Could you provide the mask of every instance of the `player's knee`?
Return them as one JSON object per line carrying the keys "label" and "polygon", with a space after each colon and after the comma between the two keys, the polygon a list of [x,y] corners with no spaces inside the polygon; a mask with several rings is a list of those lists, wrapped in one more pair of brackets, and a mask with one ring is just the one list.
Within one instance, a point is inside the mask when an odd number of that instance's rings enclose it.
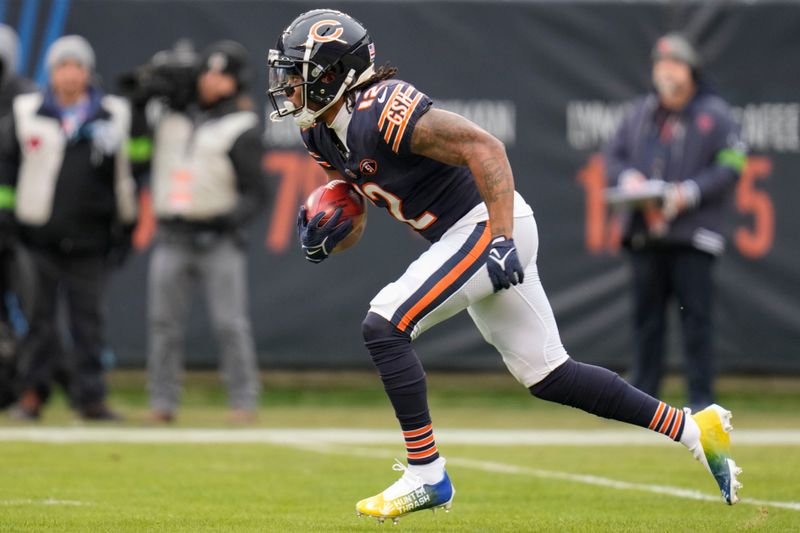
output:
{"label": "player's knee", "polygon": [[373,312],[369,312],[362,323],[362,335],[366,344],[371,342],[392,337],[396,333],[396,329],[393,324],[381,316]]}
{"label": "player's knee", "polygon": [[577,371],[578,363],[570,357],[563,364],[553,370],[541,381],[528,388],[531,394],[541,399],[553,401],[558,401],[563,395],[564,391],[571,389],[574,378]]}

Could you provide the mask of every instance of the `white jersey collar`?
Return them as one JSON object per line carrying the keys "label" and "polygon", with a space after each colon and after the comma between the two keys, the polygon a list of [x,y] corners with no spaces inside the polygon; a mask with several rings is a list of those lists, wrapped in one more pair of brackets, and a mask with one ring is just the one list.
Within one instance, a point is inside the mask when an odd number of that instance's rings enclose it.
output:
{"label": "white jersey collar", "polygon": [[349,151],[349,147],[347,145],[347,133],[352,115],[345,102],[343,104],[337,113],[329,127],[334,131],[344,147]]}

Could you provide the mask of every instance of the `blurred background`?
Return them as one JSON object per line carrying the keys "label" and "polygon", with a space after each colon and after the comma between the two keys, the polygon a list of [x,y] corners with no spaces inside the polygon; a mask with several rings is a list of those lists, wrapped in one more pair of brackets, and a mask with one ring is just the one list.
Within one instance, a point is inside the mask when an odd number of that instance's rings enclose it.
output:
{"label": "blurred background", "polygon": [[[800,84],[795,67],[800,59],[799,4],[786,1],[665,2],[525,1],[327,2],[325,6],[347,11],[368,26],[376,43],[378,65],[388,61],[399,69],[398,77],[412,82],[443,107],[465,115],[506,143],[518,188],[534,208],[540,231],[539,267],[569,353],[576,359],[626,371],[632,358],[629,274],[619,250],[619,226],[603,202],[604,168],[599,151],[615,129],[630,99],[650,89],[650,50],[658,35],[681,29],[696,42],[704,61],[704,71],[739,117],[751,153],[735,194],[736,216],[729,247],[717,273],[716,334],[718,366],[723,373],[800,373],[800,248],[797,243],[800,221],[794,201],[800,196]],[[45,84],[44,50],[61,34],[84,35],[96,50],[98,73],[107,91],[116,92],[115,80],[184,37],[200,50],[217,39],[233,38],[248,48],[256,75],[251,92],[263,121],[267,153],[263,161],[271,192],[266,211],[255,224],[249,253],[250,305],[261,369],[370,369],[371,363],[361,341],[360,324],[371,298],[385,283],[397,278],[427,243],[374,208],[361,244],[319,267],[303,261],[293,231],[297,205],[324,179],[318,166],[309,158],[291,121],[269,123],[266,96],[266,53],[287,23],[302,11],[323,6],[303,1],[59,0],[0,1],[0,21],[15,28],[20,36],[18,72]],[[145,289],[150,232],[140,226],[137,255],[114,278],[109,296],[108,363],[118,368],[143,368],[146,354]],[[416,347],[428,370],[501,370],[502,362],[464,314],[421,336]],[[187,365],[194,368],[216,367],[218,350],[203,305],[196,305],[188,332]],[[670,366],[680,370],[679,328],[671,327]]]}

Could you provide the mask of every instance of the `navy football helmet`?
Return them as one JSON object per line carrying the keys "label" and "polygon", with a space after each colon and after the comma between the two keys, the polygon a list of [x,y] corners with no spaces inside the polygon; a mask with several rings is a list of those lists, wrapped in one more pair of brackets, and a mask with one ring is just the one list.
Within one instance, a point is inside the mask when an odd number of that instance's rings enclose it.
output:
{"label": "navy football helmet", "polygon": [[[270,50],[268,58],[269,72],[269,86],[268,95],[275,111],[270,114],[271,120],[278,121],[290,114],[301,128],[311,127],[317,118],[344,95],[346,91],[366,81],[374,72],[375,49],[372,39],[364,26],[352,17],[339,11],[327,9],[318,9],[301,14],[284,30],[277,43],[276,49]],[[300,106],[289,100],[296,91],[300,91]]]}

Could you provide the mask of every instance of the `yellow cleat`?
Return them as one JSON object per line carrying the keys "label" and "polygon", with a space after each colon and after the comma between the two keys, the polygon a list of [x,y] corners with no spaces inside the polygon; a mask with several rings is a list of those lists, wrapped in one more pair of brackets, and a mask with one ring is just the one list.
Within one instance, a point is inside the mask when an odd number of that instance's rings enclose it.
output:
{"label": "yellow cleat", "polygon": [[685,409],[687,415],[691,415],[699,427],[701,432],[699,443],[690,449],[697,460],[701,462],[714,477],[726,502],[731,506],[739,501],[738,492],[743,486],[736,477],[742,473],[742,469],[738,467],[731,457],[730,446],[730,433],[733,429],[731,422],[732,414],[718,405],[713,404],[693,415],[689,409]]}
{"label": "yellow cleat", "polygon": [[444,508],[446,512],[450,511],[455,490],[445,470],[442,480],[434,484],[427,484],[404,465],[398,461],[393,466],[393,470],[404,472],[400,479],[381,493],[357,502],[356,509],[356,515],[374,517],[381,523],[390,518],[397,525],[400,516],[425,509]]}

